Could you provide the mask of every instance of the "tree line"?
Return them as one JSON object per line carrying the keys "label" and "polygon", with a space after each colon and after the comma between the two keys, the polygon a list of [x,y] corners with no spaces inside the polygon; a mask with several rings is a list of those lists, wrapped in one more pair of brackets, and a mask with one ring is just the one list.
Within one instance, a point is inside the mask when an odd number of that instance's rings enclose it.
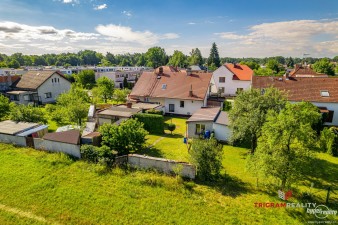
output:
{"label": "tree line", "polygon": [[[108,51],[105,55],[101,53],[91,50],[83,50],[76,53],[47,54],[39,55],[25,55],[21,53],[15,53],[11,55],[1,54],[0,52],[0,67],[18,68],[28,66],[61,66],[65,67],[74,66],[83,66],[87,65],[98,66],[146,66],[155,68],[162,65],[170,65],[185,68],[192,65],[198,65],[208,67],[209,70],[216,70],[221,64],[228,63],[241,63],[248,64],[251,68],[256,70],[257,74],[262,75],[271,73],[271,70],[276,74],[282,73],[283,69],[282,65],[291,68],[298,63],[302,63],[313,64],[323,59],[320,58],[306,57],[307,58],[277,56],[261,58],[254,58],[250,57],[244,58],[224,57],[220,57],[216,43],[213,43],[208,57],[203,57],[200,50],[197,48],[192,49],[190,53],[187,55],[176,49],[172,55],[168,55],[165,50],[166,49],[157,46],[149,48],[146,53],[139,53],[113,54]],[[338,62],[338,56],[331,58],[322,58],[330,63],[333,62]],[[269,65],[268,69],[272,69],[270,70],[264,69],[259,70],[259,65]],[[336,69],[336,74],[338,69],[332,65],[332,70]]]}

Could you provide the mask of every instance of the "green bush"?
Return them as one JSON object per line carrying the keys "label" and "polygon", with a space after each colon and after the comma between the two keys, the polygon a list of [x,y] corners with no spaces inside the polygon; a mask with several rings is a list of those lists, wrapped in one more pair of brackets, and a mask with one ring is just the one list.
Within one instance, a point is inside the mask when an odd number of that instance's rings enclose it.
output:
{"label": "green bush", "polygon": [[223,109],[221,110],[226,111],[230,111],[232,107],[232,103],[228,101],[225,100],[223,103]]}
{"label": "green bush", "polygon": [[151,114],[163,115],[163,111],[154,109],[150,109],[146,111],[146,113]]}
{"label": "green bush", "polygon": [[142,122],[144,125],[144,129],[148,131],[149,133],[154,134],[163,134],[164,132],[164,117],[161,115],[152,114],[144,113],[139,113],[133,116],[138,119],[138,121]]}
{"label": "green bush", "polygon": [[80,149],[81,154],[81,158],[85,160],[86,161],[94,163],[99,163],[97,162],[103,163],[107,166],[111,166],[113,163],[117,154],[117,152],[112,150],[110,150],[110,148],[106,146],[98,147],[91,145],[82,145]]}
{"label": "green bush", "polygon": [[172,135],[172,131],[173,131],[176,129],[176,125],[172,123],[168,124],[168,129],[171,133]]}

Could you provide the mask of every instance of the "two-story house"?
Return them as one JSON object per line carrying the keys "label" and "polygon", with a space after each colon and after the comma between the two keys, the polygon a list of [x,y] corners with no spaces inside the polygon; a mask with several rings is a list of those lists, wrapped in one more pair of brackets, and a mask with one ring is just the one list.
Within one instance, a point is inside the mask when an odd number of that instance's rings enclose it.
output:
{"label": "two-story house", "polygon": [[207,106],[207,99],[209,91],[210,82],[212,75],[211,73],[202,73],[200,72],[196,73],[189,70],[179,70],[171,66],[158,67],[154,72],[143,72],[129,96],[129,101],[137,101],[157,103],[165,107],[165,112],[168,113],[183,115],[190,115],[202,107]]}
{"label": "two-story house", "polygon": [[228,63],[221,66],[213,72],[213,75],[211,81],[211,92],[220,96],[236,96],[239,91],[250,89],[251,85],[251,80],[254,73],[247,65],[236,64],[232,64]]}
{"label": "two-story house", "polygon": [[19,104],[43,104],[55,102],[57,97],[62,93],[67,92],[71,86],[71,82],[67,80],[61,72],[57,71],[29,71],[22,76],[19,81],[14,87],[14,91],[7,92],[11,100]]}

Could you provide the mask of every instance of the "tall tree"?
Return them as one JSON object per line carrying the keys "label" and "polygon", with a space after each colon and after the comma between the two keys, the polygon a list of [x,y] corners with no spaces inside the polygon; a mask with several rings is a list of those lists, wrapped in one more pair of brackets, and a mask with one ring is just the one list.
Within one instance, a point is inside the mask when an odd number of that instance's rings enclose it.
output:
{"label": "tall tree", "polygon": [[241,61],[240,64],[245,65],[246,65],[253,70],[257,69],[256,70],[260,68],[260,65],[257,63],[253,61]]}
{"label": "tall tree", "polygon": [[314,144],[316,136],[316,132],[312,129],[312,125],[318,121],[321,117],[317,107],[307,102],[293,104],[287,103],[285,108],[278,113],[275,111],[269,111],[267,115],[267,120],[262,129],[262,135],[259,139],[257,149],[249,162],[255,169],[258,173],[266,178],[268,176],[275,177],[281,181],[281,189],[284,189],[304,174],[304,172],[309,170],[309,163],[305,166],[307,162],[310,162],[311,156],[311,148]]}
{"label": "tall tree", "polygon": [[197,48],[193,49],[192,50],[190,53],[189,61],[189,65],[203,65],[203,58],[201,53],[199,49]]}
{"label": "tall tree", "polygon": [[160,66],[168,64],[167,63],[167,58],[168,58],[164,49],[160,47],[151,47],[153,48],[149,48],[147,52],[145,53],[146,61],[147,66],[151,67],[156,68]]}
{"label": "tall tree", "polygon": [[187,58],[181,51],[175,50],[174,53],[170,59],[168,63],[168,65],[170,65],[180,67],[185,67],[187,64]]}
{"label": "tall tree", "polygon": [[4,119],[7,115],[9,115],[11,108],[11,104],[8,98],[1,94],[0,95],[0,121]]}
{"label": "tall tree", "polygon": [[286,63],[287,67],[292,68],[293,68],[295,63],[292,57],[290,57],[286,59]]}
{"label": "tall tree", "polygon": [[103,99],[106,104],[107,100],[107,99],[111,99],[113,97],[114,89],[115,86],[114,81],[106,77],[99,77],[101,78],[97,79],[97,87],[99,92]]}
{"label": "tall tree", "polygon": [[329,75],[335,75],[334,66],[330,61],[328,58],[324,58],[314,63],[313,66],[312,66],[315,71],[319,73],[323,73]]}
{"label": "tall tree", "polygon": [[209,66],[213,64],[218,68],[219,66],[220,68],[220,59],[217,46],[215,42],[212,45],[211,50],[210,48],[210,53],[209,57],[207,61]]}
{"label": "tall tree", "polygon": [[75,77],[76,82],[82,85],[84,88],[91,89],[93,88],[96,82],[95,79],[95,72],[92,70],[84,70],[80,72],[79,72]]}
{"label": "tall tree", "polygon": [[279,73],[280,70],[279,63],[276,59],[272,59],[268,60],[266,64],[266,68],[270,69],[276,73]]}
{"label": "tall tree", "polygon": [[251,145],[251,153],[253,154],[257,146],[257,140],[261,135],[261,131],[264,124],[266,120],[266,115],[269,109],[278,112],[283,109],[286,103],[286,98],[284,94],[277,89],[273,88],[268,88],[264,90],[252,89],[241,92],[239,94],[235,99],[234,104],[232,108],[229,112],[229,117],[231,125],[232,132],[231,141],[233,143],[240,141],[249,142]]}

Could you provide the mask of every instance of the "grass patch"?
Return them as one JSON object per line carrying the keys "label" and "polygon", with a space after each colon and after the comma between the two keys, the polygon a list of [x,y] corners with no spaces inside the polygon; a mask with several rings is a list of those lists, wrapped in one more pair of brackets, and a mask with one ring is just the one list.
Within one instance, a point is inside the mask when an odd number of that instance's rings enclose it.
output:
{"label": "grass patch", "polygon": [[[250,172],[245,170],[245,156],[248,150],[224,145],[224,163],[223,179],[215,183],[203,183],[187,181],[149,171],[113,169],[112,171],[102,173],[104,167],[80,161],[75,161],[62,154],[52,154],[27,148],[17,148],[10,145],[0,144],[0,204],[19,209],[45,219],[50,223],[73,224],[302,224],[309,220],[316,220],[300,209],[266,208],[254,208],[254,202],[280,202],[276,193],[270,194],[259,189],[254,188],[255,184]],[[0,224],[41,224],[36,221],[0,210]],[[330,156],[319,154],[319,158],[338,167],[338,159]],[[323,178],[328,182],[335,182],[337,177],[333,175]]]}

